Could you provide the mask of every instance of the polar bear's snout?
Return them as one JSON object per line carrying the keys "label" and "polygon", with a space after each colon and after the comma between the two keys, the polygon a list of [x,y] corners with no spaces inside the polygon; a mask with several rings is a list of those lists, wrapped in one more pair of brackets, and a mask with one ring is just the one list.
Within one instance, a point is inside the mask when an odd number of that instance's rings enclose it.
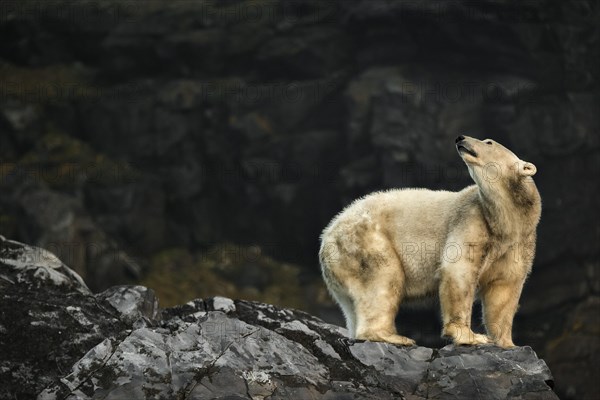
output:
{"label": "polar bear's snout", "polygon": [[478,154],[477,153],[469,142],[466,137],[461,135],[457,137],[455,141],[456,147],[458,152],[461,157],[466,153],[473,157],[477,158]]}

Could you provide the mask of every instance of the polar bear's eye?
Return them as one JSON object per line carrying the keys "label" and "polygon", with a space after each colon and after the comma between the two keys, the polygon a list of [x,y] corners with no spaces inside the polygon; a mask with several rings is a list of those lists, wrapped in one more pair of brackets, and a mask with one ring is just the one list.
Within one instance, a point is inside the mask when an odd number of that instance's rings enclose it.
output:
{"label": "polar bear's eye", "polygon": [[486,144],[491,145],[494,143],[491,141],[486,141]]}

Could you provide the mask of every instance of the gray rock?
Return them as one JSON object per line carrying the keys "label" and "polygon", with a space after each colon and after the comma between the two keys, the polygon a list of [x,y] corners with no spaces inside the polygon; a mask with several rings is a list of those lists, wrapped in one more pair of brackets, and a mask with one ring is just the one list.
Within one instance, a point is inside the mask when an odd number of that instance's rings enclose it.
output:
{"label": "gray rock", "polygon": [[0,398],[33,398],[45,387],[66,372],[87,352],[107,337],[119,337],[127,327],[116,310],[109,305],[95,298],[79,276],[60,261],[56,256],[40,248],[29,246],[0,237],[0,355]]}
{"label": "gray rock", "polygon": [[7,287],[11,285],[17,285],[25,287],[32,292],[41,290],[45,287],[54,288],[62,287],[67,292],[76,292],[86,295],[91,295],[90,291],[80,276],[64,264],[52,253],[42,248],[25,245],[16,241],[8,240],[0,235],[0,264],[2,268],[0,272],[0,285]]}
{"label": "gray rock", "polygon": [[553,380],[546,365],[528,347],[505,350],[490,346],[474,348],[455,348],[449,346],[439,351],[421,347],[402,348],[390,344],[349,341],[334,327],[306,314],[293,310],[284,310],[265,304],[237,301],[235,312],[228,308],[227,314],[217,309],[225,299],[219,298],[216,307],[209,306],[207,311],[198,311],[198,305],[214,304],[214,298],[205,302],[197,301],[164,314],[158,326],[135,329],[120,341],[107,339],[90,351],[72,367],[72,372],[40,393],[39,399],[54,399],[75,394],[81,398],[136,398],[151,395],[155,398],[166,399],[182,396],[189,398],[218,398],[222,396],[238,396],[242,398],[288,398],[292,394],[301,398],[310,394],[313,398],[344,398],[344,394],[367,398],[377,392],[383,397],[442,398],[449,393],[458,398],[470,399],[477,395],[487,399],[521,398],[536,392],[541,398],[556,399],[548,384]]}
{"label": "gray rock", "polygon": [[218,311],[222,311],[225,313],[227,313],[235,311],[235,305],[233,301],[233,300],[223,297],[217,296],[213,298],[213,308]]}
{"label": "gray rock", "polygon": [[0,269],[3,300],[0,304],[0,377],[3,383],[0,398],[36,397],[41,400],[61,399],[184,398],[276,399],[299,398],[332,399],[361,398],[370,399],[417,398],[557,399],[550,386],[553,379],[545,363],[528,346],[506,350],[491,346],[434,349],[349,340],[342,329],[303,312],[260,303],[218,297],[204,300],[196,299],[184,305],[160,311],[152,291],[140,286],[118,286],[93,296],[78,276],[51,253],[0,237]]}
{"label": "gray rock", "polygon": [[113,308],[117,310],[123,321],[132,324],[141,318],[145,318],[152,320],[156,318],[159,312],[158,305],[158,300],[155,296],[153,291],[143,286],[114,286],[95,296],[98,300],[102,300],[110,304]]}
{"label": "gray rock", "polygon": [[433,354],[433,350],[428,348],[420,347],[411,348],[405,352],[399,352],[395,351],[396,347],[390,346],[386,343],[366,342],[358,342],[349,348],[353,356],[365,365],[374,366],[376,370],[388,375],[404,377],[408,377],[417,381],[423,378],[426,372]]}
{"label": "gray rock", "polygon": [[[431,399],[460,398],[507,399],[538,398],[548,395],[548,384],[552,384],[553,378],[545,363],[539,359],[530,347],[520,347],[507,350],[503,350],[493,346],[482,346],[472,349],[450,345],[440,349],[437,357],[430,364],[427,377],[417,393]],[[536,376],[536,380],[531,380],[530,376]],[[554,395],[548,398],[559,398]]]}
{"label": "gray rock", "polygon": [[[155,390],[158,398],[168,399],[183,396],[197,396],[201,398],[202,382],[206,376],[209,381],[215,372],[226,369],[242,383],[240,388],[232,388],[224,381],[218,392],[235,390],[240,396],[246,392],[245,379],[271,386],[271,376],[293,376],[300,385],[326,385],[326,370],[311,353],[299,344],[262,327],[255,327],[236,319],[230,319],[221,312],[211,312],[194,323],[181,323],[176,331],[160,327],[135,329],[121,342],[100,343],[98,351],[92,350],[75,365],[71,374],[61,380],[60,385],[71,391],[75,387],[92,398],[110,397],[141,398]],[[54,394],[63,392],[59,388],[51,387],[41,394],[40,399],[55,398]]]}

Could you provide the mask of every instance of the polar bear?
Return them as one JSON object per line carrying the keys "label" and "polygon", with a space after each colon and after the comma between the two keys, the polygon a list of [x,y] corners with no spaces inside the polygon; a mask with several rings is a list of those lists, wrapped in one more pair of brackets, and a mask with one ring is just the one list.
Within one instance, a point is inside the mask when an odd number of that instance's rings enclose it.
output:
{"label": "polar bear", "polygon": [[[401,302],[439,295],[443,327],[442,337],[450,338],[456,345],[471,345],[493,343],[504,348],[513,347],[512,325],[523,285],[531,269],[536,245],[536,229],[541,213],[541,199],[532,178],[537,168],[531,163],[520,160],[513,152],[493,140],[459,136],[455,141],[456,148],[476,184],[457,192],[416,189],[397,189],[372,193],[355,201],[337,215],[322,232],[319,256],[323,277],[330,292],[342,309],[350,335],[358,339],[388,342],[401,345],[415,345],[414,340],[398,334],[395,325],[395,318]],[[486,335],[474,333],[471,328],[472,307],[476,297],[481,298]]]}

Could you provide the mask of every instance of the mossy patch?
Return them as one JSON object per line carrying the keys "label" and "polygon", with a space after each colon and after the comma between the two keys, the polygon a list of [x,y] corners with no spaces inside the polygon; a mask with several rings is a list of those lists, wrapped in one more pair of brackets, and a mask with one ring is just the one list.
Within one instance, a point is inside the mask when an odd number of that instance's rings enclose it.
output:
{"label": "mossy patch", "polygon": [[107,186],[125,183],[136,179],[138,174],[128,163],[113,160],[106,156],[93,150],[88,144],[68,135],[49,128],[49,132],[42,136],[33,149],[24,155],[17,164],[22,170],[32,178],[41,180],[53,188],[67,190],[77,187],[84,183]]}
{"label": "mossy patch", "polygon": [[185,249],[171,249],[160,252],[151,258],[149,272],[141,283],[155,291],[163,308],[185,303],[191,299],[218,296],[258,301],[291,308],[307,309],[306,288],[299,279],[300,267],[290,264],[277,261],[261,253],[260,247],[252,246],[241,246],[230,244],[224,244],[212,248],[204,252],[193,253]]}
{"label": "mossy patch", "polygon": [[45,104],[85,98],[97,92],[92,83],[92,72],[79,65],[58,64],[38,68],[22,67],[0,61],[0,75],[2,79],[1,93],[3,98],[15,98],[30,103]]}

